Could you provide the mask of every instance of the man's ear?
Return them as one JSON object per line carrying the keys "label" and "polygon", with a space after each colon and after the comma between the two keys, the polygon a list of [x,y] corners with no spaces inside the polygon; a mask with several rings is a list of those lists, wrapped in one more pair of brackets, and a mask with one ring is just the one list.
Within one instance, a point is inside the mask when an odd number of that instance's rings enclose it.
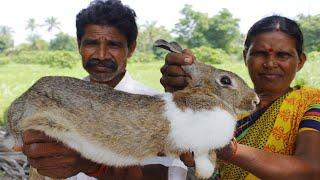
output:
{"label": "man's ear", "polygon": [[130,46],[128,50],[129,50],[128,54],[128,58],[132,56],[136,48],[136,41],[133,41]]}
{"label": "man's ear", "polygon": [[246,66],[247,66],[246,58],[247,54],[247,50],[243,50],[242,55],[243,55],[243,59]]}
{"label": "man's ear", "polygon": [[302,69],[302,66],[303,68],[305,61],[306,63],[307,58],[305,54],[306,53],[301,53],[301,55],[299,57],[299,62],[297,67],[297,71],[300,71],[298,70]]}

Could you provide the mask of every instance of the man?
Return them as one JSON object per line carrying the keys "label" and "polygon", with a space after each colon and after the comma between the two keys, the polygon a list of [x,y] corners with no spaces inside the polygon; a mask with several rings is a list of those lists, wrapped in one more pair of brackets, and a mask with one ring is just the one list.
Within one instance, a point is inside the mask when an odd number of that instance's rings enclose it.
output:
{"label": "man", "polygon": [[[98,0],[91,3],[87,8],[82,10],[77,16],[76,22],[78,46],[82,59],[83,67],[90,75],[84,79],[92,82],[108,84],[118,90],[141,94],[156,94],[156,92],[132,79],[126,70],[127,59],[131,57],[136,47],[136,40],[138,31],[135,19],[135,12],[117,0],[110,0],[106,1]],[[141,163],[146,166],[127,167],[123,168],[108,167],[104,165],[98,164],[82,157],[80,154],[38,131],[26,131],[23,135],[24,144],[23,151],[27,156],[30,164],[42,175],[55,178],[66,178],[75,176],[69,179],[89,179],[89,176],[104,179],[185,179],[185,170],[181,161],[165,157],[156,157]]]}

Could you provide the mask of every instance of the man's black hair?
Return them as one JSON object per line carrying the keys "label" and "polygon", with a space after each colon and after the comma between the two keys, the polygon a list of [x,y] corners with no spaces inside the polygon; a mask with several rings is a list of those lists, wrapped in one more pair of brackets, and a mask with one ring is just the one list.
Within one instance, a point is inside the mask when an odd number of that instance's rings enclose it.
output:
{"label": "man's black hair", "polygon": [[137,25],[135,20],[136,16],[134,10],[129,7],[124,5],[118,0],[96,0],[91,2],[88,7],[82,10],[78,13],[76,17],[77,39],[80,45],[81,39],[85,32],[84,33],[85,26],[90,24],[99,25],[104,25],[116,28],[121,33],[127,38],[129,48],[137,38],[138,30]]}
{"label": "man's black hair", "polygon": [[303,35],[299,26],[296,22],[292,20],[282,16],[277,15],[273,15],[273,16],[266,17],[262,19],[257,22],[249,29],[245,42],[244,47],[246,51],[248,50],[252,42],[252,39],[259,34],[267,32],[271,32],[280,31],[294,38],[296,42],[296,49],[299,55],[303,52]]}

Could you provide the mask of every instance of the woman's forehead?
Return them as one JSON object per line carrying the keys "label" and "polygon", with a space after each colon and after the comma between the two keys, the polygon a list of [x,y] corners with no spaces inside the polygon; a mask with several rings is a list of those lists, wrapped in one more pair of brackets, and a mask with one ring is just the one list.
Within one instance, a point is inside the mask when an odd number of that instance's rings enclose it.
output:
{"label": "woman's forehead", "polygon": [[296,41],[294,38],[287,34],[280,31],[276,31],[272,32],[269,32],[261,33],[252,38],[251,48],[265,48],[270,49],[270,48],[274,49],[279,48],[288,48],[286,49],[294,48],[295,50],[296,46]]}

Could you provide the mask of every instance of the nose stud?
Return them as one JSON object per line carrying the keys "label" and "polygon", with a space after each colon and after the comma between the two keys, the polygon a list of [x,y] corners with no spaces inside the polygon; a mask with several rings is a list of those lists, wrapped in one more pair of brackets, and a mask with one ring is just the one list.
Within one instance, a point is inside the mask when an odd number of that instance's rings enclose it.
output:
{"label": "nose stud", "polygon": [[[277,62],[273,61],[272,64],[273,68],[274,67],[278,66]],[[266,62],[261,65],[265,68],[267,68],[268,67],[268,63]]]}

